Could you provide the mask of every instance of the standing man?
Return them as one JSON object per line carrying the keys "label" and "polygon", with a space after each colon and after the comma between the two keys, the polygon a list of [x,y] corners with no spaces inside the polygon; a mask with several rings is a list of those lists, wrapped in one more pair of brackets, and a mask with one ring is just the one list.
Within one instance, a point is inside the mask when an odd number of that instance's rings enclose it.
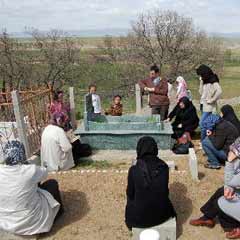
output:
{"label": "standing man", "polygon": [[160,114],[161,118],[162,121],[167,119],[169,106],[170,102],[168,96],[168,83],[166,79],[160,77],[160,73],[159,68],[155,65],[153,65],[150,69],[150,77],[144,80],[138,82],[140,86],[143,91],[149,92],[150,96],[150,100],[149,104],[152,109],[152,114]]}

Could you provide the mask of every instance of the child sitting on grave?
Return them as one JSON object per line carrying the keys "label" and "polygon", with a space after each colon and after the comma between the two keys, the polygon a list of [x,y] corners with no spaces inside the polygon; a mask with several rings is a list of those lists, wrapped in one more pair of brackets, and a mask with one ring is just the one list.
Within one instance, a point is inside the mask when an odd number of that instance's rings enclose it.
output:
{"label": "child sitting on grave", "polygon": [[114,95],[113,102],[110,107],[110,109],[105,111],[106,116],[107,115],[116,116],[121,116],[123,111],[123,107],[121,101],[122,99],[120,95],[116,95],[115,97]]}

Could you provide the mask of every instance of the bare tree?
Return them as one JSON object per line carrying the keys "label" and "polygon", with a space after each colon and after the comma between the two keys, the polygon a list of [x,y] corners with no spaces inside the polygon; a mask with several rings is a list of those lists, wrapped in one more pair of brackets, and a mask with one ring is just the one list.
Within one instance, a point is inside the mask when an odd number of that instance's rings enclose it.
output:
{"label": "bare tree", "polygon": [[220,65],[222,55],[220,49],[220,43],[214,39],[208,38],[207,34],[203,31],[195,30],[192,19],[181,16],[178,13],[170,11],[162,11],[158,10],[139,15],[138,20],[132,23],[132,47],[138,51],[137,54],[140,59],[147,64],[156,63],[168,73],[174,76],[191,71],[192,70],[202,63]]}
{"label": "bare tree", "polygon": [[66,82],[72,80],[71,77],[72,66],[78,62],[80,48],[76,48],[74,41],[70,38],[69,38],[60,31],[54,30],[47,33],[42,33],[36,30],[32,30],[30,33],[32,37],[31,41],[25,43],[21,40],[11,38],[5,30],[0,36],[0,75],[2,82],[2,86],[3,90],[7,88],[16,89],[24,88],[25,89],[35,87],[44,84],[52,88],[60,88]]}
{"label": "bare tree", "polygon": [[105,56],[110,56],[107,59],[113,62],[124,63],[129,67],[129,65],[133,64],[144,67],[154,64],[159,65],[162,71],[173,78],[179,74],[191,74],[194,69],[201,63],[210,64],[218,69],[222,69],[223,63],[223,54],[221,50],[221,44],[217,39],[209,38],[205,32],[195,29],[191,18],[187,18],[171,11],[163,11],[157,10],[155,11],[151,11],[145,14],[140,14],[135,22],[132,23],[132,30],[127,37],[119,38],[118,40],[107,37],[105,40],[104,51]]}

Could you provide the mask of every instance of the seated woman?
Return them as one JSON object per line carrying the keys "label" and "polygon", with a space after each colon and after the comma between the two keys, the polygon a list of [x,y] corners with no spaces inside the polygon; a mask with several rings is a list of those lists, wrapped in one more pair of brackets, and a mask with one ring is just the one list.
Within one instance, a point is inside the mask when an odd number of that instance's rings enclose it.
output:
{"label": "seated woman", "polygon": [[127,197],[127,202],[125,216],[125,221],[127,226],[130,230],[134,227],[141,228],[146,228],[161,224],[170,219],[176,217],[176,214],[172,204],[169,198],[169,190],[168,186],[169,176],[169,170],[168,166],[165,162],[158,158],[158,149],[157,144],[153,138],[149,137],[142,137],[137,144],[137,159],[136,164],[130,168],[128,176]]}
{"label": "seated woman", "polygon": [[116,95],[115,97],[114,95],[113,102],[111,105],[109,110],[105,111],[106,116],[107,115],[116,116],[122,116],[123,108],[121,101],[121,99],[122,99],[120,95]]}
{"label": "seated woman", "polygon": [[208,163],[204,165],[205,168],[214,169],[220,169],[222,163],[224,166],[229,151],[229,147],[239,136],[238,132],[234,125],[227,121],[223,119],[218,115],[215,114],[211,114],[203,121],[202,126],[202,130],[204,129],[206,132],[207,137],[202,141],[202,145],[203,149],[206,154],[208,159]]}
{"label": "seated woman", "polygon": [[230,122],[235,126],[238,131],[238,132],[240,136],[240,122],[236,115],[232,106],[230,105],[224,105],[221,109],[221,117],[225,120]]}
{"label": "seated woman", "polygon": [[49,171],[68,170],[75,166],[73,158],[72,150],[72,146],[64,130],[65,122],[65,118],[64,114],[60,113],[54,113],[51,118],[50,124],[45,128],[42,134],[41,141],[41,157],[42,165],[46,167]]}
{"label": "seated woman", "polygon": [[240,239],[240,189],[240,137],[230,146],[230,151],[228,155],[228,161],[226,162],[225,173],[225,182],[224,187],[219,188],[201,209],[200,209],[203,214],[203,216],[197,219],[191,220],[190,224],[194,226],[204,226],[212,228],[215,224],[215,220],[217,217],[223,229],[227,232],[226,237],[229,239]]}
{"label": "seated woman", "polygon": [[27,163],[24,146],[19,141],[13,140],[15,141],[8,142],[3,149],[4,163],[0,165],[0,186],[1,190],[0,195],[0,229],[14,234],[23,235],[33,235],[50,231],[55,220],[57,218],[63,213],[63,209],[58,184],[55,180],[48,180],[44,183],[40,183],[47,178],[47,169]]}
{"label": "seated woman", "polygon": [[184,133],[187,133],[189,140],[191,141],[190,137],[194,132],[197,128],[199,124],[199,118],[198,118],[196,109],[188,97],[184,97],[179,100],[179,102],[173,110],[169,115],[167,121],[171,121],[174,117],[175,119],[172,125],[174,133],[173,138],[177,139],[181,138]]}
{"label": "seated woman", "polygon": [[64,98],[63,91],[58,91],[56,92],[55,92],[53,97],[53,101],[48,107],[49,116],[51,117],[52,114],[57,113],[63,113],[65,120],[64,118],[65,123],[64,130],[67,131],[72,128],[70,118],[70,105],[64,102]]}

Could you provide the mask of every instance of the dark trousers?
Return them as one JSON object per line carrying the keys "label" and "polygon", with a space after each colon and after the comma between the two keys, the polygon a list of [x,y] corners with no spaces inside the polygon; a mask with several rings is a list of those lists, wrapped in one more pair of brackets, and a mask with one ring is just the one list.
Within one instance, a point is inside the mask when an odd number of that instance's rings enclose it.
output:
{"label": "dark trousers", "polygon": [[230,229],[239,228],[240,226],[240,222],[239,222],[233,218],[227,215],[219,208],[218,203],[218,199],[224,195],[224,187],[221,187],[216,191],[203,207],[200,209],[203,214],[207,217],[211,219],[216,219],[214,218],[218,217],[220,223],[223,229]]}
{"label": "dark trousers", "polygon": [[152,106],[152,114],[155,115],[160,115],[161,117],[161,121],[163,121],[167,119],[168,115],[169,105],[165,105],[163,106]]}
{"label": "dark trousers", "polygon": [[63,206],[59,189],[59,186],[57,181],[53,179],[49,179],[51,180],[48,180],[39,185],[40,188],[49,192],[53,197],[60,205],[59,211],[58,212],[55,218],[55,220],[57,219],[63,214],[64,210]]}
{"label": "dark trousers", "polygon": [[92,150],[89,144],[82,144],[79,139],[75,141],[72,144],[72,149],[73,157],[75,165],[78,165],[80,161],[80,158],[85,157],[87,157],[91,155],[92,154]]}

